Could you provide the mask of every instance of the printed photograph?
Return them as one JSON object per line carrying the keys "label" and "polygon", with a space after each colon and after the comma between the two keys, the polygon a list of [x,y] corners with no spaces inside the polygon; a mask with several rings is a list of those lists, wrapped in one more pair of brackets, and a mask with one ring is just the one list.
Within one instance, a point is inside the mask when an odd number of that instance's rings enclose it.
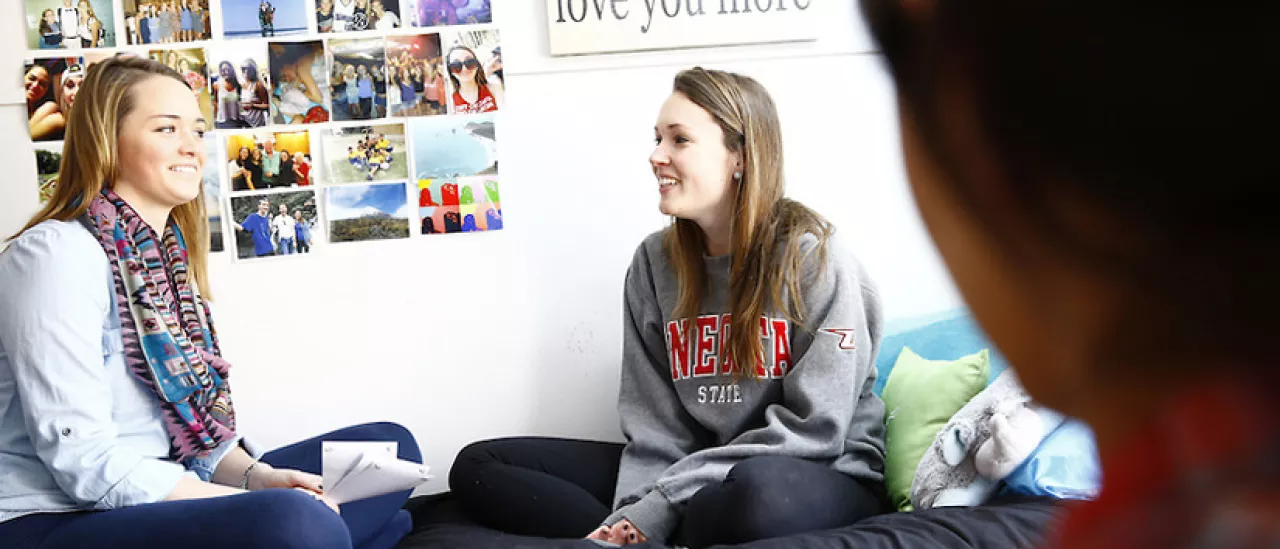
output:
{"label": "printed photograph", "polygon": [[152,59],[172,68],[181,74],[191,88],[200,105],[204,118],[209,121],[215,120],[210,89],[207,76],[208,72],[205,59],[205,50],[200,48],[185,49],[151,50],[148,55]]}
{"label": "printed photograph", "polygon": [[479,232],[503,229],[501,200],[497,176],[478,176],[456,179],[418,180],[419,194],[419,209],[422,234],[446,234],[458,232]]}
{"label": "printed photograph", "polygon": [[268,189],[311,186],[313,182],[310,134],[306,131],[282,132],[258,131],[227,134],[224,151],[228,160],[225,169],[228,187],[232,192],[257,191]]}
{"label": "printed photograph", "polygon": [[209,224],[210,252],[220,252],[225,249],[222,218],[222,184],[219,170],[220,160],[218,140],[214,133],[208,132],[203,139],[206,152],[206,161],[203,172],[203,188],[207,218]]}
{"label": "printed photograph", "polygon": [[458,206],[440,206],[434,207],[420,208],[420,234],[426,235],[437,234],[454,234],[462,232],[460,209]]}
{"label": "printed photograph", "polygon": [[46,142],[33,144],[38,177],[37,178],[39,189],[39,203],[42,205],[49,201],[52,197],[59,173],[63,150],[63,142]]}
{"label": "printed photograph", "polygon": [[396,29],[402,26],[403,17],[398,0],[315,0],[315,9],[317,25],[317,31],[321,33],[352,32],[376,30],[381,31]]}
{"label": "printed photograph", "polygon": [[123,0],[123,11],[127,44],[134,45],[164,44],[211,40],[209,0]]}
{"label": "printed photograph", "polygon": [[495,128],[492,114],[463,117],[435,117],[410,120],[409,125],[412,141],[415,170],[414,179],[456,178],[477,175],[496,175],[498,171],[498,158]]}
{"label": "printed photograph", "polygon": [[242,129],[266,126],[271,121],[271,75],[268,69],[266,45],[254,42],[223,42],[207,47],[209,84],[217,129]]}
{"label": "printed photograph", "polygon": [[407,199],[405,182],[336,187],[326,188],[326,214],[330,226],[329,241],[334,243],[373,240],[406,238],[410,236],[411,207]]}
{"label": "printed photograph", "polygon": [[501,50],[497,31],[484,30],[480,31],[465,31],[443,34],[442,39],[446,52],[445,57],[451,90],[449,112],[453,114],[465,114],[489,112],[499,110],[504,102],[505,86]]}
{"label": "printed photograph", "polygon": [[116,47],[115,17],[113,7],[113,0],[19,0],[24,2],[27,28],[27,45],[30,50],[45,50]]}
{"label": "printed photograph", "polygon": [[386,41],[381,38],[347,40],[331,39],[328,44],[332,106],[332,119],[340,121],[377,119],[386,117],[388,104],[386,70]]}
{"label": "printed photograph", "polygon": [[78,57],[27,60],[25,67],[24,84],[30,134],[33,141],[61,141],[64,135],[66,122],[66,115],[70,110],[85,74],[83,59]]}
{"label": "printed photograph", "polygon": [[490,0],[400,0],[410,14],[412,25],[422,27],[492,23],[492,11],[490,5]]}
{"label": "printed photograph", "polygon": [[330,120],[330,92],[325,61],[324,43],[318,40],[305,42],[275,42],[268,45],[268,55],[271,69],[270,76],[274,86],[271,96],[273,120],[277,124],[306,124],[326,122]]}
{"label": "printed photograph", "polygon": [[315,190],[268,193],[262,193],[239,196],[233,196],[230,200],[232,214],[231,225],[234,231],[237,259],[255,259],[274,256],[310,253],[317,241],[316,236],[320,231],[316,230],[318,212]]}
{"label": "printed photograph", "polygon": [[446,114],[448,97],[439,34],[387,37],[386,44],[387,81],[386,86],[387,101],[393,116],[425,116]]}
{"label": "printed photograph", "polygon": [[327,170],[325,177],[326,183],[346,183],[372,181],[405,180],[409,175],[405,130],[403,123],[372,126],[358,126],[330,128],[321,135],[322,151]]}
{"label": "printed photograph", "polygon": [[223,38],[229,39],[259,37],[280,37],[302,35],[308,33],[308,3],[312,0],[220,0],[222,8]]}

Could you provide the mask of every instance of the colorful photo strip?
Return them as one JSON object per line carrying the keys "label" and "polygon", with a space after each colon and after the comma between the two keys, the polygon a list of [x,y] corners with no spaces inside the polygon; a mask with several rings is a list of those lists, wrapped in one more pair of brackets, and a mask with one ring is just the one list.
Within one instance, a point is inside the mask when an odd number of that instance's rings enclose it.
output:
{"label": "colorful photo strip", "polygon": [[230,226],[234,230],[237,258],[243,260],[251,260],[269,257],[311,253],[316,243],[318,210],[315,191],[311,190],[269,193],[257,193],[231,197],[230,201],[232,214]]}
{"label": "colorful photo strip", "polygon": [[125,26],[126,43],[131,45],[172,44],[211,40],[209,0],[123,0],[123,10]]}
{"label": "colorful photo strip", "polygon": [[329,128],[321,134],[322,152],[326,163],[325,182],[334,184],[374,181],[404,180],[409,177],[408,156],[404,124],[387,124],[374,126],[358,126]]}
{"label": "colorful photo strip", "polygon": [[333,120],[341,121],[379,119],[387,116],[386,42],[381,38],[346,40],[333,39],[329,41],[328,48]]}
{"label": "colorful photo strip", "polygon": [[32,50],[48,50],[94,48],[107,48],[116,46],[115,18],[112,0],[20,0],[24,3],[27,32],[27,47]]}
{"label": "colorful photo strip", "polygon": [[310,135],[307,131],[273,132],[265,129],[248,132],[226,134],[225,155],[228,160],[224,171],[228,181],[228,187],[233,192],[258,191],[269,189],[311,186],[314,182]]}
{"label": "colorful photo strip", "polygon": [[453,233],[495,231],[503,228],[502,208],[497,176],[477,176],[453,179],[418,179],[420,227],[421,234],[448,234]]}
{"label": "colorful photo strip", "polygon": [[330,226],[329,239],[333,243],[375,240],[408,238],[410,234],[410,219],[412,212],[407,196],[406,183],[396,183],[368,184],[326,188],[326,214]]}

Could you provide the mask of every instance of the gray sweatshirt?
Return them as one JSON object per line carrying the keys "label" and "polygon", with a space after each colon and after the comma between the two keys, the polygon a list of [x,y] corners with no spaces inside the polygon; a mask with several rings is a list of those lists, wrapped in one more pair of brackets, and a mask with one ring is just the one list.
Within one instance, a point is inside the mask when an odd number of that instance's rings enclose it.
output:
{"label": "gray sweatshirt", "polygon": [[[621,461],[613,508],[606,525],[627,518],[649,539],[663,542],[677,525],[685,504],[700,488],[723,480],[733,466],[752,456],[788,456],[820,462],[855,478],[877,483],[884,481],[884,403],[872,393],[876,372],[874,365],[881,335],[880,303],[876,289],[854,257],[840,246],[840,238],[829,239],[826,269],[819,279],[812,276],[819,267],[816,252],[806,262],[803,280],[805,326],[794,325],[776,312],[760,320],[765,376],[755,379],[740,375],[736,382],[726,358],[730,314],[728,299],[731,256],[705,258],[709,286],[699,316],[687,330],[672,316],[678,300],[678,283],[673,265],[666,260],[660,231],[647,237],[637,250],[627,274],[624,293],[624,343],[619,408],[626,445]],[[806,252],[814,247],[818,239],[809,234],[799,243]],[[687,351],[689,337],[694,338],[693,350]]]}

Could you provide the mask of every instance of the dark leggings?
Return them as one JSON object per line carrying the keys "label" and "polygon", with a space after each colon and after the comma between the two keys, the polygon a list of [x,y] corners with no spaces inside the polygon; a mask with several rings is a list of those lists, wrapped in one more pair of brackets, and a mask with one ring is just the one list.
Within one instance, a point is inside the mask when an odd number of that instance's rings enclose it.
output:
{"label": "dark leggings", "polygon": [[[450,472],[450,488],[469,515],[486,526],[514,534],[560,538],[581,538],[595,530],[610,513],[622,449],[620,444],[548,438],[509,438],[474,443],[461,451]],[[764,456],[747,459],[734,467],[724,481],[705,486],[687,501],[675,541],[697,548],[726,543],[739,543],[850,524],[883,511],[883,490],[870,487],[824,465],[791,457]]]}
{"label": "dark leggings", "polygon": [[[0,524],[0,545],[9,549],[102,549],[156,547],[179,547],[187,549],[391,549],[411,530],[412,520],[403,507],[411,491],[399,492],[342,505],[340,516],[311,496],[293,489],[272,489],[231,496],[155,503],[105,511],[29,515]],[[420,449],[410,433],[403,427],[389,423],[373,423],[346,428],[267,453],[262,460],[275,467],[296,469],[319,474],[321,462],[321,440],[398,441],[400,458],[421,463]]]}

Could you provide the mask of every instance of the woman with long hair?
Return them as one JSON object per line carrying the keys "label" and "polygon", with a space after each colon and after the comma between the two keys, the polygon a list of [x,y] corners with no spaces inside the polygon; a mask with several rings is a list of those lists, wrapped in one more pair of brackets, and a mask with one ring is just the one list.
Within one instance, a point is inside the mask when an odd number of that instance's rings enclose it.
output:
{"label": "woman with long hair", "polygon": [[94,48],[103,46],[102,40],[105,33],[102,22],[96,15],[90,3],[86,0],[80,0],[78,7],[78,11],[80,19],[79,27],[77,30],[81,40],[81,47],[86,48]]}
{"label": "woman with long hair", "polygon": [[261,127],[266,125],[269,117],[271,93],[263,78],[256,61],[251,58],[246,58],[241,67],[243,78],[244,86],[240,94],[240,117],[246,127]]}
{"label": "woman with long hair", "polygon": [[784,195],[781,131],[775,105],[763,86],[745,76],[696,68],[679,73],[654,127],[656,146],[650,157],[661,209],[674,223],[646,238],[636,251],[624,284],[624,338],[619,411],[626,444],[534,438],[502,439],[474,444],[461,451],[451,470],[450,485],[465,510],[482,523],[512,533],[558,537],[587,537],[620,545],[650,541],[700,548],[846,525],[884,511],[884,404],[874,393],[875,359],[882,330],[877,289],[822,216]]}
{"label": "woman with long hair", "polygon": [[54,10],[50,9],[45,9],[40,16],[39,29],[41,36],[39,44],[39,49],[61,49],[63,41],[63,32],[58,22]]}
{"label": "woman with long hair", "polygon": [[216,127],[220,129],[232,129],[244,127],[244,123],[241,119],[241,95],[242,91],[241,84],[234,65],[229,61],[224,60],[218,64],[218,79],[215,89]]}
{"label": "woman with long hair", "polygon": [[94,549],[173,546],[195,549],[238,547],[326,548],[392,547],[411,529],[411,519],[402,508],[409,491],[339,505],[325,494],[318,472],[324,440],[395,440],[402,459],[421,460],[416,442],[405,428],[387,422],[352,427],[264,453],[239,430],[230,387],[231,366],[222,354],[210,307],[208,256],[210,246],[203,188],[205,120],[182,75],[153,60],[118,55],[91,66],[83,84],[86,91],[70,114],[61,169],[52,199],[14,236],[0,258],[0,380],[0,401],[9,406],[0,420],[0,537],[9,549]]}
{"label": "woman with long hair", "polygon": [[492,61],[482,69],[481,63],[472,49],[465,46],[460,45],[452,47],[446,56],[449,73],[454,92],[452,96],[453,112],[462,114],[490,112],[498,110],[503,102],[504,90],[501,81],[493,79],[492,71],[497,70]]}

